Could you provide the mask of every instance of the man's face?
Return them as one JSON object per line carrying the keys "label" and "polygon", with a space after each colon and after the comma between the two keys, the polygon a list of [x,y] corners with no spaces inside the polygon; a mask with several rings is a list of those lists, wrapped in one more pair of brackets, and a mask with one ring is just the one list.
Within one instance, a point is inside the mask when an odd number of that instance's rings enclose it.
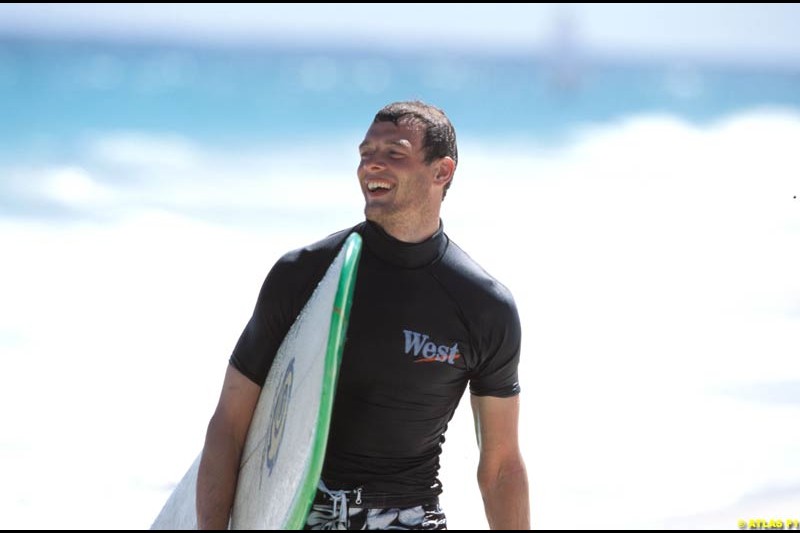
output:
{"label": "man's face", "polygon": [[441,203],[442,188],[435,185],[437,162],[425,163],[425,154],[422,146],[423,138],[422,126],[401,122],[399,126],[387,121],[372,124],[359,148],[360,160],[357,172],[365,203],[366,218],[385,225],[399,220],[414,221],[422,219]]}

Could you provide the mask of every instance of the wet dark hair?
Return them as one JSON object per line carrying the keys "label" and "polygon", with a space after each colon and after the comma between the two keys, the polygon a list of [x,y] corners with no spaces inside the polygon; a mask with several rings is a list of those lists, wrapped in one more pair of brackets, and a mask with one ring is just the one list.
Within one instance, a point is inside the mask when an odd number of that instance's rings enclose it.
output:
{"label": "wet dark hair", "polygon": [[[401,123],[422,125],[424,129],[423,142],[423,148],[425,152],[425,163],[430,163],[437,159],[447,156],[451,157],[457,166],[458,160],[458,154],[455,131],[453,126],[443,110],[420,101],[404,101],[388,104],[375,115],[373,123],[384,122],[391,122],[397,125]],[[446,185],[444,189],[445,195],[452,182],[452,178]]]}

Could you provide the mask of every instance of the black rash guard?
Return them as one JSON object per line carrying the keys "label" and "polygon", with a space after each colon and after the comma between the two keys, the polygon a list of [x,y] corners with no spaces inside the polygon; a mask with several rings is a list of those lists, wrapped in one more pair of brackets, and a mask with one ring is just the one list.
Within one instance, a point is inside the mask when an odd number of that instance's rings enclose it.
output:
{"label": "black rash guard", "polygon": [[382,505],[415,505],[435,499],[442,491],[437,477],[443,436],[468,382],[472,395],[509,397],[520,393],[517,370],[520,354],[521,332],[517,309],[510,291],[482,269],[440,229],[429,241],[413,244],[401,242],[388,235],[377,224],[367,221],[309,246],[287,253],[275,264],[264,282],[254,312],[231,355],[230,363],[254,382],[262,386],[280,343],[352,230],[364,237],[322,477],[328,487],[346,490],[362,488],[364,498],[380,495]]}

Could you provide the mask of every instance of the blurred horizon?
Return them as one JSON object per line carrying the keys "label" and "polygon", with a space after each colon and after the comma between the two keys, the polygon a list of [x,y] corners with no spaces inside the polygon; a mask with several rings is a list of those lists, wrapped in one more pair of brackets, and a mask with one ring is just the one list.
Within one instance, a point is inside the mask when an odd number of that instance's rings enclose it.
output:
{"label": "blurred horizon", "polygon": [[795,28],[800,16],[800,3],[681,4],[663,3],[613,4],[544,3],[540,4],[405,4],[220,4],[125,4],[27,4],[9,3],[0,5],[0,38],[117,45],[149,44],[166,47],[303,50],[414,55],[443,53],[500,56],[550,57],[554,54],[569,54],[591,61],[639,62],[648,61],[692,61],[701,64],[800,69],[800,41]]}

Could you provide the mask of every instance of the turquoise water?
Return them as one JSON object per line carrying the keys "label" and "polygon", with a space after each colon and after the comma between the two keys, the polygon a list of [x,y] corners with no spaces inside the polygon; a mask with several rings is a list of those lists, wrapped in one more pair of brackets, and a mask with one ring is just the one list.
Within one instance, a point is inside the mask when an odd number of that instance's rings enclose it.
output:
{"label": "turquoise water", "polygon": [[229,144],[291,138],[301,140],[313,133],[361,130],[377,108],[392,100],[419,98],[444,106],[462,135],[484,137],[521,135],[548,141],[571,131],[576,125],[612,121],[631,114],[663,111],[700,124],[748,107],[769,106],[800,107],[800,71],[768,70],[664,60],[650,64],[582,58],[469,56],[452,53],[406,56],[345,50],[211,48],[6,40],[0,42],[0,152],[5,156],[43,146],[52,154],[69,150],[76,137],[91,132],[125,129],[178,133],[206,142]]}

